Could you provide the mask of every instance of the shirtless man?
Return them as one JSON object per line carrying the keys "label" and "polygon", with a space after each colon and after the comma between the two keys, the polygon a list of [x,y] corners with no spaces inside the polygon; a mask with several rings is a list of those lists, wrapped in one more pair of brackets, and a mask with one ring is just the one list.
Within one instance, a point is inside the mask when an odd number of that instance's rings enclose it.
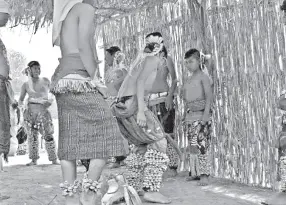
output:
{"label": "shirtless man", "polygon": [[37,165],[37,161],[39,158],[39,132],[45,141],[45,147],[47,151],[48,157],[52,164],[59,164],[57,161],[55,142],[53,137],[54,131],[53,124],[50,112],[48,110],[52,103],[52,99],[48,98],[50,82],[47,78],[40,77],[40,65],[38,61],[32,61],[28,63],[28,67],[24,69],[23,73],[29,77],[29,81],[24,83],[22,86],[20,95],[19,100],[19,106],[22,106],[27,93],[29,97],[27,107],[24,112],[24,124],[28,137],[29,157],[32,161],[26,165],[28,166],[33,165]]}
{"label": "shirtless man", "polygon": [[161,59],[159,56],[163,48],[163,39],[160,33],[148,36],[146,39],[146,43],[144,51],[137,56],[136,60],[132,63],[129,73],[124,80],[118,93],[119,100],[112,107],[122,133],[129,142],[136,146],[126,160],[127,174],[126,172],[128,183],[143,195],[144,199],[149,202],[165,204],[171,203],[172,201],[160,193],[163,174],[166,170],[169,162],[169,158],[166,154],[167,146],[167,142],[165,133],[157,117],[147,108],[148,104],[148,99],[161,64]]}
{"label": "shirtless man", "polygon": [[[149,109],[157,116],[161,123],[164,129],[165,133],[169,134],[174,140],[174,131],[175,115],[175,111],[173,102],[174,98],[174,92],[176,88],[177,84],[177,79],[173,61],[171,57],[168,55],[166,47],[164,46],[160,54],[161,64],[159,68],[151,91],[150,92],[149,99],[147,103]],[[170,176],[176,176],[177,172],[179,157],[176,150],[174,148],[168,140],[167,154],[170,160],[169,166]],[[172,81],[170,87],[168,84],[167,79],[170,74]],[[161,35],[158,31],[150,34],[145,38],[147,38],[152,35]]]}
{"label": "shirtless man", "polygon": [[[14,103],[14,99],[13,90],[12,90],[9,76],[10,70],[9,63],[7,57],[7,53],[6,48],[0,38],[0,117],[1,115],[0,122],[0,172],[4,171],[3,168],[3,158],[8,162],[8,155],[10,147],[10,114],[9,112],[11,103]],[[5,27],[10,17],[9,12],[9,6],[4,0],[0,0],[0,27]],[[5,200],[10,198],[9,196],[5,196],[0,194],[0,201]]]}
{"label": "shirtless man", "polygon": [[[7,57],[7,53],[6,48],[0,38],[0,117],[1,115],[0,122],[0,171],[3,171],[3,157],[7,162],[8,158],[8,155],[10,147],[10,106],[14,101],[14,94],[11,85],[9,76],[10,70],[9,63]],[[10,17],[9,12],[9,6],[4,0],[0,0],[0,27],[5,27]]]}
{"label": "shirtless man", "polygon": [[210,77],[206,71],[205,64],[207,59],[205,55],[200,52],[196,49],[191,49],[185,53],[185,65],[188,70],[188,75],[184,76],[183,83],[183,89],[184,97],[186,104],[185,122],[186,126],[187,134],[189,142],[190,156],[190,167],[191,167],[189,180],[200,180],[199,185],[206,185],[208,182],[208,178],[210,174],[210,168],[208,155],[211,132],[211,117],[212,91],[211,84],[212,86],[212,81]]}
{"label": "shirtless man", "polygon": [[[66,205],[101,205],[102,192],[99,179],[106,163],[106,159],[110,157],[126,155],[121,134],[116,121],[111,112],[110,108],[104,99],[105,95],[104,87],[97,78],[98,68],[98,64],[95,53],[94,37],[95,27],[95,9],[92,5],[94,1],[70,0],[54,0],[53,25],[53,45],[60,47],[62,57],[56,70],[52,78],[51,92],[55,95],[57,103],[59,123],[59,133],[58,156],[61,161],[61,165],[64,182],[60,185],[63,191]],[[86,173],[83,180],[77,180],[76,160],[90,160],[88,173]]]}

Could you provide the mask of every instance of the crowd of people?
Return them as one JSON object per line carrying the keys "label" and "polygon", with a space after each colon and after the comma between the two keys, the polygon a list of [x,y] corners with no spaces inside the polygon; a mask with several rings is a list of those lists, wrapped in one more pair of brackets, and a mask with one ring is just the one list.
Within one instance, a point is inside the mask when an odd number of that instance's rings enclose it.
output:
{"label": "crowd of people", "polygon": [[[124,52],[117,46],[112,46],[105,50],[105,57],[106,67],[103,80],[99,78],[98,62],[93,38],[94,34],[94,19],[95,9],[92,5],[93,1],[85,0],[54,0],[53,28],[52,41],[54,46],[59,46],[62,56],[51,80],[40,76],[41,70],[40,63],[32,60],[23,71],[23,75],[28,76],[28,81],[22,85],[21,93],[18,101],[15,100],[9,77],[10,71],[5,47],[1,39],[0,58],[0,154],[7,162],[10,144],[10,108],[18,109],[23,111],[24,122],[21,136],[27,133],[28,151],[31,161],[28,165],[36,165],[39,158],[39,133],[45,141],[45,147],[50,161],[54,164],[61,164],[63,179],[61,186],[67,205],[87,204],[101,204],[104,184],[101,175],[108,158],[114,157],[115,161],[110,168],[117,168],[124,161],[126,168],[125,178],[128,185],[132,187],[147,201],[155,203],[167,204],[172,202],[160,192],[164,174],[167,170],[176,176],[179,163],[182,159],[182,155],[175,133],[175,107],[174,102],[178,79],[176,75],[175,65],[164,42],[164,38],[160,32],[149,33],[145,38],[145,45],[130,65],[126,65]],[[205,64],[212,56],[201,53],[198,49],[191,48],[184,54],[184,64],[186,71],[183,77],[183,94],[185,105],[184,127],[189,143],[188,149],[190,166],[190,172],[187,180],[199,180],[199,185],[207,185],[210,174],[209,151],[212,124],[211,119],[213,95],[212,87],[213,83]],[[58,112],[59,133],[57,147],[54,138],[54,127],[49,108],[53,102],[50,92],[55,96]],[[2,0],[0,0],[0,27],[5,26],[9,18],[9,6]],[[79,159],[87,170],[83,179],[77,179],[77,163]],[[280,108],[285,110],[283,106],[284,98],[280,98]],[[282,134],[279,142],[285,146],[284,138]],[[25,96],[28,95],[28,104],[24,105]],[[285,165],[283,170],[285,182]]]}

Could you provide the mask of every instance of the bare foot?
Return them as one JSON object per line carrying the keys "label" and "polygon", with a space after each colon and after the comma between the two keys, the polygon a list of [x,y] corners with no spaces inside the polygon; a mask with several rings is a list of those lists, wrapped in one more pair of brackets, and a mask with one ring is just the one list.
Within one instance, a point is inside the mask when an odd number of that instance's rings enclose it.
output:
{"label": "bare foot", "polygon": [[101,205],[101,203],[102,195],[99,193],[95,193],[91,191],[85,192],[84,190],[81,194],[80,199],[81,204],[84,205]]}
{"label": "bare foot", "polygon": [[260,203],[262,204],[267,205],[285,205],[286,197],[286,192],[281,192],[277,194],[276,194],[270,198],[270,199],[265,202]]}
{"label": "bare foot", "polygon": [[139,196],[144,196],[145,192],[145,191],[142,190],[137,192]]}
{"label": "bare foot", "polygon": [[37,161],[31,161],[30,163],[26,164],[26,166],[30,166],[37,165]]}
{"label": "bare foot", "polygon": [[56,165],[60,165],[60,162],[57,160],[55,160],[51,162],[53,163],[51,164]]}
{"label": "bare foot", "polygon": [[207,186],[209,183],[209,179],[207,175],[201,175],[200,177],[200,181],[198,183],[199,186]]}
{"label": "bare foot", "polygon": [[190,176],[186,178],[186,181],[196,181],[200,180],[200,177],[198,176]]}
{"label": "bare foot", "polygon": [[112,163],[107,167],[111,169],[119,168],[120,166],[120,164],[116,162],[114,163]]}
{"label": "bare foot", "polygon": [[6,200],[10,198],[10,196],[0,196],[0,201]]}
{"label": "bare foot", "polygon": [[165,172],[164,173],[163,178],[169,178],[176,177],[178,174],[176,170],[174,169],[169,169]]}
{"label": "bare foot", "polygon": [[82,205],[80,203],[78,194],[76,194],[72,196],[68,196],[64,197],[66,198],[65,203],[65,205]]}
{"label": "bare foot", "polygon": [[170,204],[171,202],[172,201],[160,193],[158,192],[146,192],[143,197],[144,199],[145,200],[152,203],[166,204]]}

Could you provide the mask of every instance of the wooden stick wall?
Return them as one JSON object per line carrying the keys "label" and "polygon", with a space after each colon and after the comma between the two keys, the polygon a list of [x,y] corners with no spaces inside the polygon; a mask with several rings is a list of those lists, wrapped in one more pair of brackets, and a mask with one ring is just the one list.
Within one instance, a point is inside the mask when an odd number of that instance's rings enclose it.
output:
{"label": "wooden stick wall", "polygon": [[281,113],[276,107],[276,100],[282,88],[286,88],[285,79],[285,30],[281,22],[282,14],[279,10],[279,1],[273,1],[267,0],[259,1],[241,0],[233,4],[234,1],[225,1],[202,0],[202,6],[193,0],[180,0],[175,3],[165,3],[116,20],[100,26],[106,47],[118,44],[127,56],[127,65],[135,58],[139,48],[143,46],[144,36],[153,31],[159,31],[163,34],[167,48],[175,62],[177,75],[180,79],[176,102],[177,113],[176,118],[176,133],[179,138],[180,147],[185,147],[187,142],[183,129],[182,120],[184,109],[184,103],[181,97],[182,76],[184,75],[183,58],[185,52],[190,48],[196,48],[212,54],[213,58],[213,65],[210,71],[214,80],[214,91],[215,95],[213,120],[212,153],[211,157],[212,171],[215,176],[231,179],[243,183],[258,186],[275,188],[277,172],[277,150],[274,146],[280,130],[280,119]]}

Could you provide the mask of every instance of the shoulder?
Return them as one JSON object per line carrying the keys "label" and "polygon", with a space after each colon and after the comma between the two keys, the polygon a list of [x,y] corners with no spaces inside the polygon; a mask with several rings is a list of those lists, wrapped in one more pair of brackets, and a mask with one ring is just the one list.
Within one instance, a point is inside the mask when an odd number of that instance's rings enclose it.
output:
{"label": "shoulder", "polygon": [[145,62],[154,63],[159,63],[160,62],[160,58],[156,56],[146,56],[145,58]]}
{"label": "shoulder", "polygon": [[50,80],[48,78],[44,77],[43,76],[42,81],[43,83],[50,84]]}
{"label": "shoulder", "polygon": [[201,72],[200,76],[199,76],[202,81],[202,82],[206,82],[210,83],[210,79],[208,75],[206,73],[202,72]]}
{"label": "shoulder", "polygon": [[42,80],[46,82],[50,82],[50,81],[47,77],[43,77]]}
{"label": "shoulder", "polygon": [[84,3],[79,3],[75,5],[74,8],[75,10],[79,11],[79,15],[82,16],[87,16],[91,15],[94,16],[95,12],[95,8],[88,4]]}

